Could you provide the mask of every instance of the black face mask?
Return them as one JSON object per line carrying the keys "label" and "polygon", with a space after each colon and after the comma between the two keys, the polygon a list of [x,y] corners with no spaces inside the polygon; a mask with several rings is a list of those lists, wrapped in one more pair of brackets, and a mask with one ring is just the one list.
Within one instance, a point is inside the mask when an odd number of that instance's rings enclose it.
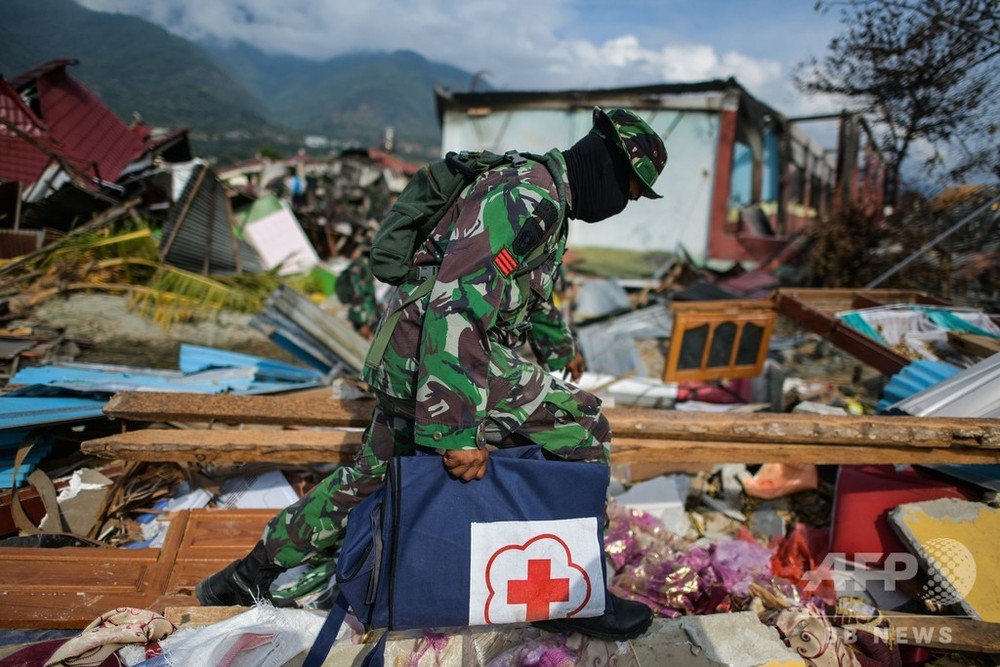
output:
{"label": "black face mask", "polygon": [[622,212],[629,200],[631,170],[622,150],[595,134],[587,134],[572,147],[563,152],[567,165],[567,173],[571,189],[572,209],[569,213],[569,217],[589,222],[597,222]]}

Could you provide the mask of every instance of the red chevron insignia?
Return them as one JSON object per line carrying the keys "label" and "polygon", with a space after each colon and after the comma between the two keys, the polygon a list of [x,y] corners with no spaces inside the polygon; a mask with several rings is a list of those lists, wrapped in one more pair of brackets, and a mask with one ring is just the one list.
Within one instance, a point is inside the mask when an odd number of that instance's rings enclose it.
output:
{"label": "red chevron insignia", "polygon": [[509,277],[518,266],[518,264],[516,260],[506,248],[502,248],[493,259],[493,263],[497,268],[505,277]]}

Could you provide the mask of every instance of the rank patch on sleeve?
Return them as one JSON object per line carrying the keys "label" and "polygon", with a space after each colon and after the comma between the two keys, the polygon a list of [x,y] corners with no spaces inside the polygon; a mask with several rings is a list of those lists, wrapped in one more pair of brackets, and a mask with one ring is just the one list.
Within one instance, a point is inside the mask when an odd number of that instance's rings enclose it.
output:
{"label": "rank patch on sleeve", "polygon": [[493,263],[497,268],[505,277],[509,277],[518,266],[518,263],[511,253],[505,248],[502,248],[493,259]]}

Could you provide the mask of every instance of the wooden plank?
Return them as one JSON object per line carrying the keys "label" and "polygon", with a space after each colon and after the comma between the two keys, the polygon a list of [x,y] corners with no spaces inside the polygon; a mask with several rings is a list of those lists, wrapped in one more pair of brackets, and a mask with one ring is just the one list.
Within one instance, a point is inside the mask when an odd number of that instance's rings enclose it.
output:
{"label": "wooden plank", "polygon": [[738,442],[768,444],[796,444],[861,446],[962,447],[1000,450],[1000,420],[992,419],[890,416],[823,415],[774,413],[729,414],[640,409],[614,409],[606,412],[615,436],[661,440],[719,442]]}
{"label": "wooden plank", "polygon": [[[833,445],[1000,448],[1000,420],[991,419],[890,416],[820,415],[761,413],[710,413],[647,409],[613,408],[605,411],[616,437],[679,441],[738,442]],[[220,421],[232,423],[343,426],[367,426],[373,404],[371,399],[340,401],[315,395],[255,396],[220,395],[216,396],[188,395],[127,392],[114,395],[105,410],[109,416],[140,421],[210,421],[215,416]]]}
{"label": "wooden plank", "polygon": [[357,431],[257,430],[159,429],[144,429],[82,442],[80,447],[84,453],[107,458],[140,461],[185,461],[205,463],[226,463],[252,461],[272,461],[288,463],[327,462],[349,462],[360,447],[362,433]]}
{"label": "wooden plank", "polygon": [[912,464],[975,463],[1000,463],[1000,451],[970,448],[936,448],[887,445],[856,446],[850,445],[822,445],[803,443],[760,444],[756,443],[655,440],[628,438],[613,438],[612,459],[613,463],[666,463],[693,464],[742,463],[751,464],[774,463],[805,464],[897,464],[903,461]]}
{"label": "wooden plank", "polygon": [[104,408],[105,414],[111,418],[145,422],[215,422],[239,424],[270,424],[312,426],[348,426],[367,427],[374,404],[373,399],[363,399],[342,401],[330,398],[328,389],[320,393],[314,391],[262,396],[184,394],[164,392],[123,392],[113,395]]}
{"label": "wooden plank", "polygon": [[[277,463],[349,462],[362,441],[360,432],[246,430],[234,431],[177,430],[146,429],[84,442],[80,447],[87,454],[126,460],[224,462],[251,461],[269,461]],[[729,441],[667,440],[614,437],[611,454],[615,463],[673,464],[756,463],[773,462],[831,464],[925,463],[1000,463],[1000,450],[968,447],[912,447],[906,444],[855,444],[837,445],[806,443],[766,443]]]}
{"label": "wooden plank", "polygon": [[244,556],[260,540],[264,526],[279,510],[204,509],[192,514],[184,531],[174,564],[163,589],[165,593],[194,595],[194,586],[205,577],[221,569],[237,558]]}
{"label": "wooden plank", "polygon": [[965,617],[918,615],[895,611],[883,611],[883,615],[891,620],[895,628],[896,638],[900,644],[914,645],[949,651],[963,651],[985,653],[1000,653],[1000,623],[993,623]]}
{"label": "wooden plank", "polygon": [[84,628],[102,613],[119,606],[132,606],[160,612],[165,608],[198,605],[192,591],[199,580],[247,553],[260,537],[264,525],[278,510],[216,510],[204,509],[174,513],[162,549],[128,549],[72,547],[58,549],[0,548],[0,628]]}
{"label": "wooden plank", "polygon": [[961,332],[949,331],[947,335],[949,344],[962,352],[973,356],[988,357],[995,353],[1000,352],[1000,339],[994,338],[989,336],[973,334]]}

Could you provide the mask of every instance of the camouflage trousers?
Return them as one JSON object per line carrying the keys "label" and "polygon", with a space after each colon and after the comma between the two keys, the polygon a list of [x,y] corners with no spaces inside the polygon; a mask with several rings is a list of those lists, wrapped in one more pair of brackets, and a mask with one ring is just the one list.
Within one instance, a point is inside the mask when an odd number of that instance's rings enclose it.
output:
{"label": "camouflage trousers", "polygon": [[[376,408],[353,465],[339,467],[303,497],[277,514],[267,525],[262,538],[268,555],[272,562],[287,568],[306,563],[319,563],[330,559],[342,541],[349,511],[382,485],[389,457],[413,454],[413,403],[376,392]],[[487,402],[487,419],[481,428],[486,443],[499,448],[533,444],[540,445],[548,458],[608,463],[610,459],[610,425],[601,412],[600,402],[596,397],[512,356],[509,360],[502,358],[514,352],[494,347],[494,371],[505,373],[493,374]]]}

